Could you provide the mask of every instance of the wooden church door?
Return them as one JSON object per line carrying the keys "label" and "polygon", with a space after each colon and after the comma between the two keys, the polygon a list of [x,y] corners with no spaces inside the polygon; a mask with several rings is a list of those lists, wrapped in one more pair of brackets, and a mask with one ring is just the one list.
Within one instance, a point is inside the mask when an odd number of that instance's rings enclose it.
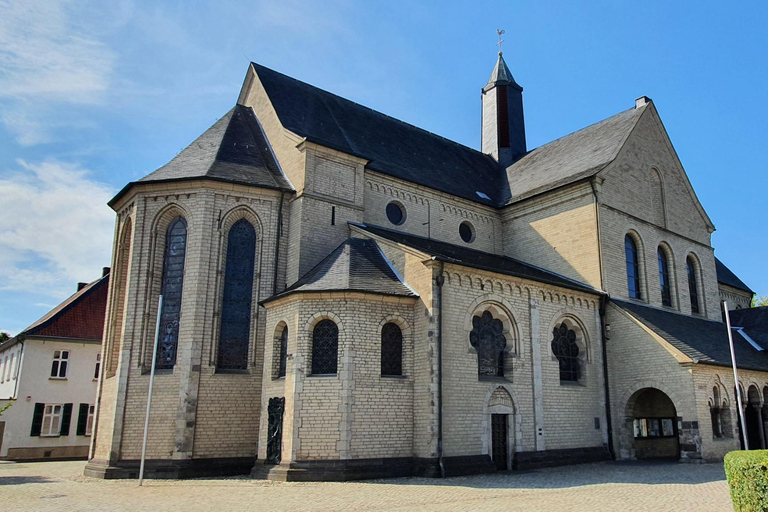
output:
{"label": "wooden church door", "polygon": [[492,459],[497,469],[503,471],[509,469],[507,463],[507,431],[508,415],[504,414],[492,414],[491,430],[492,438]]}

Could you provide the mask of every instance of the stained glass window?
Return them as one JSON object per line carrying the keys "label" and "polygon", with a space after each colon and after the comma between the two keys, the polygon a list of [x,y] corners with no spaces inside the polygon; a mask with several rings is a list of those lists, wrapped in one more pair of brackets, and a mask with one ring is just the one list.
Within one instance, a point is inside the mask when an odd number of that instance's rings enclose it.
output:
{"label": "stained glass window", "polygon": [[381,336],[381,375],[402,375],[402,332],[399,326],[391,322],[386,324],[382,327]]}
{"label": "stained glass window", "polygon": [[630,235],[625,235],[625,244],[626,266],[628,286],[628,293],[630,298],[641,299],[639,268],[637,247],[634,241]]}
{"label": "stained glass window", "polygon": [[287,358],[288,329],[286,325],[282,331],[280,337],[279,354],[278,373],[278,377],[285,377],[286,374]]}
{"label": "stained glass window", "polygon": [[504,363],[503,352],[506,346],[506,339],[503,332],[503,322],[499,319],[494,319],[490,311],[484,311],[482,315],[474,316],[472,321],[473,325],[473,329],[470,333],[470,342],[473,348],[477,351],[478,357],[478,376],[504,376]]}
{"label": "stained glass window", "polygon": [[665,306],[672,306],[671,298],[670,281],[669,276],[667,256],[663,249],[659,247],[658,252],[658,261],[659,271],[660,287],[662,299],[662,304]]}
{"label": "stained glass window", "polygon": [[551,346],[553,353],[559,362],[559,372],[561,382],[568,381],[573,382],[577,382],[580,377],[579,348],[576,341],[576,334],[574,330],[568,328],[567,324],[563,323],[553,329],[553,338]]}
{"label": "stained glass window", "polygon": [[691,309],[692,313],[699,313],[699,306],[697,282],[696,269],[695,265],[690,256],[687,259],[687,268],[689,292]]}
{"label": "stained glass window", "polygon": [[187,238],[187,225],[185,219],[177,216],[169,225],[167,230],[164,256],[162,286],[163,303],[161,312],[160,329],[156,369],[172,369],[176,363],[178,342],[185,257]]}
{"label": "stained glass window", "polygon": [[229,232],[227,248],[227,254],[221,317],[221,328],[217,363],[219,369],[247,369],[250,332],[256,240],[255,228],[244,218],[234,223]]}
{"label": "stained glass window", "polygon": [[338,345],[338,326],[332,321],[327,319],[319,322],[315,325],[313,332],[312,365],[312,374],[337,374]]}

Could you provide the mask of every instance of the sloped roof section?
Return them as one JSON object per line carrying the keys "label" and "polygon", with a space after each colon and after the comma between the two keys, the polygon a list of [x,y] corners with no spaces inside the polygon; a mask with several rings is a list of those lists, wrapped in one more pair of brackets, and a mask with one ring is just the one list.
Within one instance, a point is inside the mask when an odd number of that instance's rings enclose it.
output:
{"label": "sloped roof section", "polygon": [[510,198],[507,204],[578,181],[594,175],[603,169],[614,160],[641,116],[647,110],[647,105],[632,108],[532,150],[506,170],[510,191]]}
{"label": "sloped roof section", "polygon": [[411,297],[417,297],[417,294],[402,282],[379,249],[375,241],[369,239],[349,238],[317,265],[294,284],[282,292],[261,302],[264,304],[293,293],[302,292],[316,292],[354,291],[384,295]]}
{"label": "sloped roof section", "polygon": [[715,257],[717,278],[719,283],[748,292],[754,294],[754,292],[725,265],[722,261]]}
{"label": "sloped roof section", "polygon": [[523,262],[512,258],[476,250],[440,241],[400,232],[377,226],[353,223],[349,224],[369,233],[412,248],[429,255],[437,260],[483,270],[522,278],[584,292],[601,294],[602,292],[588,285],[561,275]]}
{"label": "sloped roof section", "polygon": [[110,275],[108,274],[85,286],[60,304],[44,316],[22,331],[19,335],[32,336],[41,336],[80,339],[87,340],[101,340],[103,336],[104,323],[106,311],[107,295]]}
{"label": "sloped roof section", "polygon": [[212,126],[167,164],[140,180],[142,182],[163,181],[198,178],[206,178],[248,185],[279,189],[291,189],[290,184],[281,172],[252,109],[241,105],[236,105]]}
{"label": "sloped roof section", "polygon": [[501,53],[499,53],[498,59],[487,84],[482,90],[486,91],[497,85],[512,85],[521,90],[523,88],[517,84],[512,74],[503,58]]}
{"label": "sloped roof section", "polygon": [[730,318],[732,327],[740,327],[757,343],[768,352],[768,306],[733,310],[729,311]]}
{"label": "sloped roof section", "polygon": [[282,74],[258,64],[251,63],[265,89],[284,128],[312,142],[368,160],[367,167],[372,170],[431,188],[478,203],[494,206],[502,205],[510,197],[503,170],[495,160],[480,152]]}
{"label": "sloped roof section", "polygon": [[[731,367],[730,351],[726,323],[694,317],[643,305],[637,303],[612,299],[612,302],[638,320],[681,352],[697,363],[713,364]],[[768,371],[768,352],[758,351],[747,342],[734,328],[733,339],[737,364],[739,368],[761,371]],[[753,331],[747,333],[752,337]]]}

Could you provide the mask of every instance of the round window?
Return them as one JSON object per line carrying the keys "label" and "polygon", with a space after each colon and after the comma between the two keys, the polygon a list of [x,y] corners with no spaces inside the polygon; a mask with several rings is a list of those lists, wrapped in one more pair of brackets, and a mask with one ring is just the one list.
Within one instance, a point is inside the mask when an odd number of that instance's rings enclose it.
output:
{"label": "round window", "polygon": [[459,229],[459,233],[461,238],[464,242],[469,243],[473,242],[475,237],[475,231],[473,225],[467,221],[465,221],[460,224]]}
{"label": "round window", "polygon": [[401,225],[405,220],[405,214],[404,207],[400,204],[396,202],[390,202],[386,207],[386,214],[388,219],[392,224],[397,225]]}

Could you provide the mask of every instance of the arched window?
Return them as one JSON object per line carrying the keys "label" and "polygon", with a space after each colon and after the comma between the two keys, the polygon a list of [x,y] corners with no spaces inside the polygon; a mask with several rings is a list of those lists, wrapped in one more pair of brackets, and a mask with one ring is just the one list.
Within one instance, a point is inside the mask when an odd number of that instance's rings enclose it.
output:
{"label": "arched window", "polygon": [[163,265],[162,289],[163,301],[160,316],[160,336],[159,340],[156,367],[158,369],[172,369],[176,363],[183,282],[184,269],[187,238],[187,224],[184,218],[179,216],[172,220],[167,229]]}
{"label": "arched window", "polygon": [[402,364],[403,338],[401,329],[397,324],[390,322],[382,326],[381,335],[381,376],[398,376],[402,375]]}
{"label": "arched window", "polygon": [[580,377],[579,347],[576,340],[576,334],[573,329],[569,329],[565,322],[560,324],[553,329],[553,338],[551,346],[553,353],[558,360],[559,366],[560,382],[578,382]]}
{"label": "arched window", "polygon": [[338,344],[338,327],[333,321],[326,319],[317,323],[313,330],[312,363],[312,374],[316,375],[333,374],[337,374]]}
{"label": "arched window", "polygon": [[630,298],[641,299],[640,278],[638,254],[637,246],[633,238],[628,233],[625,237],[625,245],[626,267],[628,287],[628,293]]}
{"label": "arched window", "polygon": [[659,275],[662,305],[672,307],[671,292],[671,285],[669,275],[668,259],[665,251],[660,246],[658,249],[658,259]]}
{"label": "arched window", "polygon": [[471,319],[473,328],[470,334],[470,343],[477,352],[478,358],[478,376],[504,376],[504,350],[506,346],[506,339],[503,332],[504,331],[503,322],[499,319],[494,318],[490,311],[484,311],[481,315],[475,316]]}
{"label": "arched window", "polygon": [[716,385],[713,389],[713,402],[711,408],[710,407],[713,437],[718,438],[723,437],[723,426],[720,396],[719,390]]}
{"label": "arched window", "polygon": [[286,373],[287,361],[288,328],[289,327],[284,326],[279,337],[278,365],[278,369],[277,378],[285,377]]}
{"label": "arched window", "polygon": [[689,293],[691,309],[692,313],[700,313],[698,294],[697,272],[697,268],[692,256],[688,256],[687,261],[687,269]]}
{"label": "arched window", "polygon": [[221,314],[221,324],[217,363],[218,369],[247,369],[250,334],[256,239],[255,229],[252,224],[243,218],[232,224],[228,237],[227,252]]}

